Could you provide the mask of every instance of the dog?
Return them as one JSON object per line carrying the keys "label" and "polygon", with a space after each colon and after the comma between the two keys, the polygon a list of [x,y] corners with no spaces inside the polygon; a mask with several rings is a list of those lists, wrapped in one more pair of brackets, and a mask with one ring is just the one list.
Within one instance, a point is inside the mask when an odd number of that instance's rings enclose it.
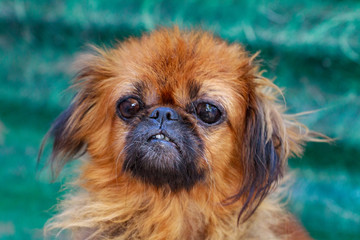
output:
{"label": "dog", "polygon": [[59,213],[49,220],[45,227],[45,233],[64,232],[72,239],[293,239],[310,239],[309,235],[284,208],[277,196],[279,183],[285,174],[288,157],[301,156],[305,142],[319,140],[319,135],[297,121],[295,117],[286,114],[284,104],[277,99],[283,94],[273,82],[262,76],[256,56],[249,53],[238,43],[228,43],[208,32],[200,30],[181,30],[177,27],[159,29],[138,38],[130,38],[111,49],[93,48],[93,53],[83,55],[76,63],[78,72],[74,85],[77,92],[70,106],[54,122],[48,133],[53,139],[52,155],[49,159],[54,175],[58,175],[64,165],[73,159],[81,157],[82,161],[76,187],[59,205]]}

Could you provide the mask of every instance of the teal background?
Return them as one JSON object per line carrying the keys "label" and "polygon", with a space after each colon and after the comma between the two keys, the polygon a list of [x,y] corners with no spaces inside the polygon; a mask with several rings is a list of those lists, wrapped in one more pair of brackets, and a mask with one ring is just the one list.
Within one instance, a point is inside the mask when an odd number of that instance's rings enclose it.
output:
{"label": "teal background", "polygon": [[360,239],[360,81],[360,2],[348,0],[340,1],[333,0],[321,1],[312,0],[262,1],[199,0],[185,1],[94,1],[75,0],[61,1],[52,0],[36,1],[19,0],[15,1],[0,0],[0,126],[0,239],[42,239],[41,227],[54,211],[52,207],[62,194],[61,186],[65,181],[63,174],[55,183],[51,183],[48,170],[36,171],[36,156],[41,140],[53,120],[68,104],[73,93],[67,89],[74,74],[70,65],[78,53],[84,51],[87,43],[110,46],[118,40],[131,36],[138,36],[144,31],[149,31],[161,25],[171,25],[175,23],[183,27],[195,26],[210,30],[231,42],[242,42],[251,53],[261,50],[262,65],[270,78],[276,77],[275,84],[285,88],[288,110],[292,113],[311,110],[320,110],[300,120],[312,128],[338,140],[333,144],[310,143],[307,147],[303,159],[290,159],[290,165],[297,173],[289,200],[289,207],[315,239]]}

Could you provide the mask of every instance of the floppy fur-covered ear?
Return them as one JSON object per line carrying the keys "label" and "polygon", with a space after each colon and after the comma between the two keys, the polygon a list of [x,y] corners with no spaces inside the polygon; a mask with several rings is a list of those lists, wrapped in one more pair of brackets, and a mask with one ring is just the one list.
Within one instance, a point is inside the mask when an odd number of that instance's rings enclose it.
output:
{"label": "floppy fur-covered ear", "polygon": [[42,143],[39,155],[39,159],[43,148],[49,137],[53,138],[53,146],[51,156],[49,160],[55,178],[65,164],[75,158],[79,157],[86,152],[88,141],[87,137],[100,128],[107,114],[100,111],[107,111],[100,99],[101,91],[97,91],[102,85],[103,80],[111,77],[110,73],[107,68],[109,62],[104,57],[104,51],[94,48],[97,54],[88,54],[80,56],[75,64],[79,70],[73,88],[77,89],[77,93],[73,99],[72,103],[66,110],[62,112],[52,125]]}
{"label": "floppy fur-covered ear", "polygon": [[254,91],[249,94],[249,102],[246,114],[245,127],[243,142],[242,159],[244,168],[243,177],[243,188],[241,191],[241,195],[245,194],[247,197],[244,207],[240,215],[244,212],[248,210],[246,217],[251,215],[258,205],[268,193],[272,187],[283,174],[285,160],[286,144],[285,131],[282,127],[284,123],[278,108],[258,90],[256,85]]}
{"label": "floppy fur-covered ear", "polygon": [[78,133],[81,131],[79,127],[79,123],[77,121],[71,120],[76,108],[78,107],[78,103],[74,102],[63,112],[62,112],[54,122],[51,127],[48,134],[53,138],[53,146],[50,161],[53,172],[58,171],[69,161],[77,155],[83,155],[79,152],[84,152],[85,145],[85,140],[78,136]]}
{"label": "floppy fur-covered ear", "polygon": [[65,164],[71,160],[82,155],[86,152],[86,141],[85,137],[82,133],[84,130],[84,126],[81,121],[85,116],[87,112],[89,112],[92,107],[87,105],[85,99],[82,102],[78,100],[76,95],[73,102],[66,110],[62,112],[54,122],[49,130],[48,135],[53,138],[53,144],[52,153],[50,159],[51,168],[53,172],[56,176]]}
{"label": "floppy fur-covered ear", "polygon": [[244,198],[244,205],[239,215],[239,219],[247,220],[254,212],[261,202],[277,183],[283,175],[287,162],[287,158],[292,155],[301,155],[302,151],[302,145],[307,141],[318,141],[319,134],[309,131],[307,127],[296,121],[294,117],[284,114],[285,108],[277,99],[277,95],[282,94],[280,89],[274,85],[271,81],[261,76],[257,76],[250,84],[249,89],[248,102],[242,136],[240,136],[239,142],[241,146],[243,170],[241,188],[238,193],[228,199],[231,203]]}

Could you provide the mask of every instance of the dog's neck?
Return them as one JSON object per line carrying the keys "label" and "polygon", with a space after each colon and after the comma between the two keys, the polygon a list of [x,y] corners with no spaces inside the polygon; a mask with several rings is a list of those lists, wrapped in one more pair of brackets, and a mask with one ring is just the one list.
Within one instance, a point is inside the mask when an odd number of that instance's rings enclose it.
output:
{"label": "dog's neck", "polygon": [[[281,215],[281,210],[278,205],[265,200],[250,219],[243,223],[238,224],[237,217],[242,204],[238,203],[227,206],[222,205],[219,199],[215,199],[214,194],[207,194],[202,196],[197,193],[198,189],[189,192],[185,191],[174,194],[159,190],[155,191],[147,186],[130,182],[125,183],[120,181],[111,188],[107,187],[102,190],[97,189],[96,192],[91,189],[79,191],[76,195],[72,195],[67,201],[63,202],[64,209],[61,214],[56,216],[48,226],[52,227],[69,229],[72,233],[74,239],[96,239],[106,236],[110,236],[115,239],[176,239],[180,236],[185,239],[209,239],[261,239],[265,236],[274,236],[270,239],[277,239],[273,232],[273,227],[279,219],[269,218],[269,216]],[[255,236],[261,232],[262,236]]]}

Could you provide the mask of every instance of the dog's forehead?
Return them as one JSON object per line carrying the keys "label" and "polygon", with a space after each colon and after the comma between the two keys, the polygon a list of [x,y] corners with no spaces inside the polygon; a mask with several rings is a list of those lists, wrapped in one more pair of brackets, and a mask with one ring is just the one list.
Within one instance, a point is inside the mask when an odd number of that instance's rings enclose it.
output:
{"label": "dog's forehead", "polygon": [[137,39],[131,39],[123,43],[112,52],[112,61],[115,65],[116,72],[113,79],[117,79],[117,84],[110,87],[112,102],[116,102],[119,98],[134,94],[149,105],[176,105],[182,107],[187,106],[195,100],[207,99],[218,102],[226,108],[235,106],[246,102],[249,77],[252,73],[251,58],[240,44],[230,44],[205,32],[200,33],[180,32],[166,30],[155,32]]}
{"label": "dog's forehead", "polygon": [[241,80],[237,79],[237,75],[235,73],[232,75],[214,71],[205,72],[197,74],[196,67],[193,69],[183,70],[175,69],[164,71],[164,70],[145,72],[139,73],[133,80],[129,82],[129,90],[132,94],[137,96],[151,104],[185,105],[192,101],[200,99],[209,99],[222,101],[223,100],[230,101],[236,95],[242,94],[241,86],[246,84],[241,84]]}
{"label": "dog's forehead", "polygon": [[239,73],[243,60],[240,55],[244,51],[237,46],[230,46],[223,41],[217,40],[208,35],[199,36],[185,35],[172,36],[164,35],[159,36],[151,36],[134,42],[130,42],[123,47],[129,50],[125,52],[126,66],[128,67],[122,69],[127,72],[128,80],[133,79],[129,83],[136,94],[169,103],[173,103],[177,99],[194,99],[200,96],[212,96],[228,94],[232,95],[234,91],[238,91],[244,84],[239,77]]}

